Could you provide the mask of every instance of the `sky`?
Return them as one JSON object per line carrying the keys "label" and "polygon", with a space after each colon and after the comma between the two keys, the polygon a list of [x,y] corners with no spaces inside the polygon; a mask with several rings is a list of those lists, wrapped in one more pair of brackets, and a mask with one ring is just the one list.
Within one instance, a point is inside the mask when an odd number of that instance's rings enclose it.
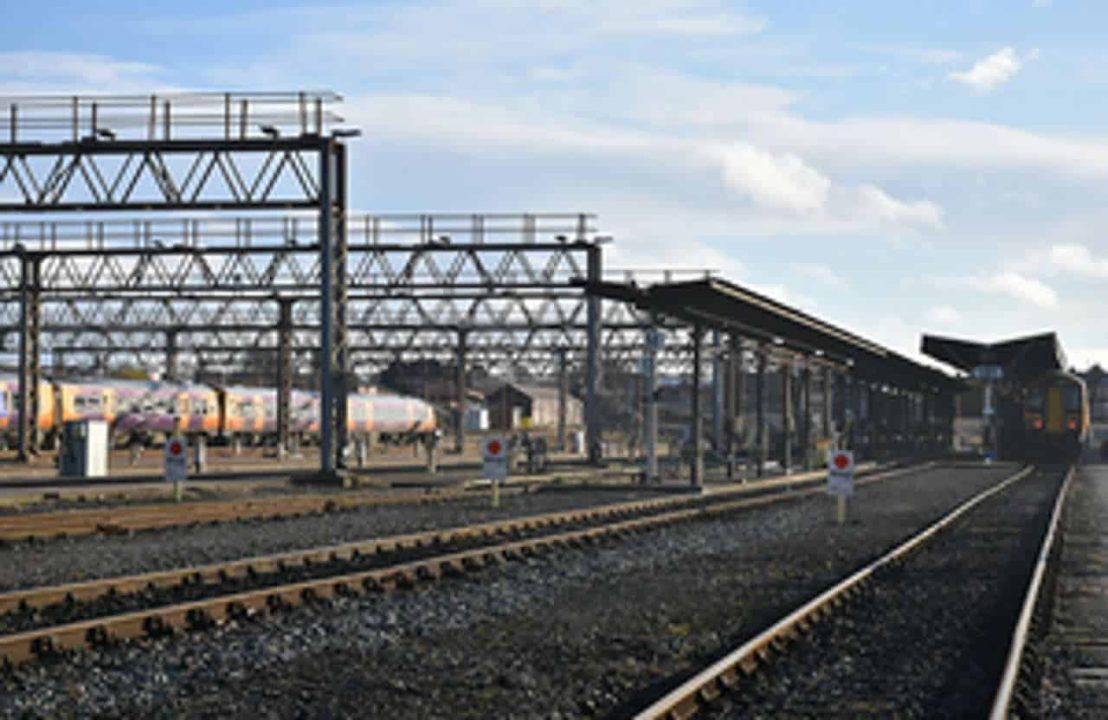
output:
{"label": "sky", "polygon": [[1057,330],[1072,364],[1108,363],[1103,305],[1108,295],[1108,52],[1103,43],[1108,4],[1089,0],[969,0],[928,2],[760,0],[443,0],[336,4],[280,2],[50,2],[50,9],[4,0],[5,43],[0,50],[0,92],[146,92],[171,89],[334,89],[346,98],[340,112],[365,134],[351,148],[351,207],[366,212],[596,212],[603,232],[614,237],[605,260],[608,267],[709,269],[916,357],[922,332],[996,340],[1027,333]]}

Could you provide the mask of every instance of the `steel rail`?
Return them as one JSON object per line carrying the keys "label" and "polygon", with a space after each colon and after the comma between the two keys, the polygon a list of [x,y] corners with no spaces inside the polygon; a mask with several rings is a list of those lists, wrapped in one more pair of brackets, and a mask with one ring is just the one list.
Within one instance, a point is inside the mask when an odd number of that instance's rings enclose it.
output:
{"label": "steel rail", "polygon": [[1034,613],[1044,579],[1050,560],[1067,495],[1075,474],[1075,468],[1071,466],[1056,499],[1047,531],[1043,540],[1033,573],[1011,641],[1003,675],[990,712],[990,720],[1003,720],[1008,717],[1014,696]]}
{"label": "steel rail", "polygon": [[[194,501],[182,505],[173,503],[147,503],[112,507],[0,515],[0,541],[20,541],[38,538],[100,534],[122,534],[137,531],[205,523],[255,519],[276,519],[306,514],[364,507],[442,502],[482,496],[489,491],[482,490],[475,491],[460,487],[443,489],[434,493],[415,491],[384,495],[378,492],[357,492],[346,494],[326,493],[226,500]],[[633,475],[637,470],[624,469],[599,473],[592,471],[557,470],[540,475],[528,476],[524,484],[533,485],[556,480],[582,480]],[[509,485],[504,491],[510,493],[515,492],[515,485]]]}
{"label": "steel rail", "polygon": [[[441,543],[447,540],[529,528],[552,523],[576,522],[587,518],[663,509],[701,501],[704,495],[687,495],[613,503],[596,507],[519,517],[459,527],[437,529],[373,539],[221,562],[199,567],[145,573],[133,576],[108,578],[4,592],[0,594],[0,613],[22,606],[39,607],[62,598],[89,599],[112,589],[117,591],[137,587],[163,587],[187,578],[223,579],[262,569],[302,564],[323,558],[341,557]],[[805,475],[780,478],[756,484],[734,485],[715,490],[710,496],[724,497],[793,488],[819,481],[813,472]],[[312,497],[313,503],[339,502],[341,507],[355,507],[362,500],[358,498],[335,498],[331,496]],[[869,468],[883,479],[927,467],[923,465],[881,473],[874,467]],[[443,493],[430,497],[430,502],[475,496],[457,490],[454,494]],[[416,499],[392,498],[395,503],[420,502]],[[168,505],[169,510],[181,516],[180,506]],[[186,522],[198,522],[190,508]],[[510,486],[503,492],[512,492]]]}
{"label": "steel rail", "polygon": [[636,720],[686,720],[695,716],[705,704],[716,699],[724,692],[737,687],[741,674],[751,675],[762,661],[767,660],[775,644],[794,637],[854,593],[879,570],[897,561],[920,546],[976,506],[1032,473],[1035,466],[1029,466],[960,504],[937,521],[797,608],[757,635],[692,677],[636,715]]}
{"label": "steel rail", "polygon": [[[797,492],[789,492],[800,482],[794,477],[772,481],[783,491],[733,499],[745,486],[735,486],[723,491],[629,503],[437,530],[191,568],[12,592],[0,596],[0,608],[11,610],[73,600],[98,598],[110,593],[134,591],[188,581],[216,583],[262,571],[276,572],[296,564],[304,566],[360,555],[425,547],[466,538],[492,538],[520,530],[541,529],[607,516],[613,520],[604,524],[450,552],[379,568],[266,587],[177,604],[170,604],[0,636],[0,663],[20,664],[51,652],[207,625],[245,612],[272,609],[349,592],[359,586],[373,591],[422,581],[551,548],[591,542],[598,539],[800,498],[822,491],[822,484]],[[934,466],[929,463],[872,474],[861,483],[872,483]],[[660,509],[658,514],[622,519],[637,508]],[[705,501],[709,504],[682,508],[679,504]],[[758,487],[747,485],[746,494]]]}

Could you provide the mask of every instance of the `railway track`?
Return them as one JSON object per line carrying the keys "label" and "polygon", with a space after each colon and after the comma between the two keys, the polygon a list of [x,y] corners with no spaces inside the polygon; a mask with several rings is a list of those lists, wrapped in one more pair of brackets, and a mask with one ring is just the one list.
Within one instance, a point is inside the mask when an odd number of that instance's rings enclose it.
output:
{"label": "railway track", "polygon": [[[821,492],[823,483],[817,473],[804,480],[788,477],[753,485],[726,486],[703,495],[686,495],[620,503],[597,507],[382,538],[175,570],[0,593],[0,658],[6,663],[19,663],[64,650],[187,629],[201,628],[233,618],[261,613],[346,593],[388,590],[555,548],[588,544],[601,539],[758,506]],[[892,470],[875,468],[860,483],[871,483],[928,468],[931,463]]]}
{"label": "railway track", "polygon": [[[284,518],[367,507],[448,502],[487,495],[488,490],[456,486],[428,491],[424,489],[398,490],[386,494],[380,491],[360,491],[288,494],[265,497],[189,501],[183,504],[164,502],[116,505],[103,508],[76,509],[23,513],[0,514],[0,541],[16,541],[99,534],[120,534],[187,525],[243,520]],[[631,477],[631,470],[606,470],[602,475],[594,471],[565,471],[528,477],[527,482],[509,485],[500,491],[507,495],[525,492],[531,487],[554,481],[580,482],[595,478]]]}
{"label": "railway track", "polygon": [[[1018,601],[1037,596],[1071,473],[1027,468],[970,498],[932,524],[801,605],[764,630],[665,692],[642,699],[635,718],[683,720],[696,716],[733,717],[985,716],[1007,717],[1034,600]],[[995,699],[989,688],[998,688]]]}

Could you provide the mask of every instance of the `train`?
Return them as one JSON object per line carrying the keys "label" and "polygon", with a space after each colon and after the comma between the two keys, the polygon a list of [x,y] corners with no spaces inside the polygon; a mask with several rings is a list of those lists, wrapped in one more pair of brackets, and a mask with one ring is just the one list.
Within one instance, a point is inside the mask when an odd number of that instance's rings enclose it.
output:
{"label": "train", "polygon": [[[277,392],[273,387],[213,386],[199,384],[133,380],[71,380],[43,378],[39,384],[35,423],[48,448],[55,443],[66,421],[103,420],[110,424],[112,440],[116,447],[152,443],[173,434],[205,438],[211,443],[273,444],[277,437]],[[419,398],[383,393],[359,393],[347,395],[347,429],[350,436],[386,443],[431,443],[438,435],[438,418],[434,407]],[[320,398],[317,392],[294,390],[290,397],[289,433],[297,444],[311,444],[319,435]],[[0,440],[10,445],[14,441],[18,422],[18,379],[14,376],[0,376]]]}
{"label": "train", "polygon": [[1090,409],[1088,392],[1084,381],[1076,375],[1061,371],[1050,371],[1025,384],[1023,402],[1023,455],[1029,459],[1070,461],[1076,459],[1087,441],[1090,429]]}

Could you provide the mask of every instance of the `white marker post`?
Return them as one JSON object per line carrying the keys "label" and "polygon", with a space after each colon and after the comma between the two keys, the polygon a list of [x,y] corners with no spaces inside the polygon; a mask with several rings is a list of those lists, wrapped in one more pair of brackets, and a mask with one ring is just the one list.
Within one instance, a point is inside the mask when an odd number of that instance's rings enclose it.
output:
{"label": "white marker post", "polygon": [[181,502],[183,494],[183,484],[188,478],[188,444],[187,439],[181,436],[174,436],[167,439],[164,454],[164,474],[167,481],[173,482],[174,488],[174,495],[176,502]]}
{"label": "white marker post", "polygon": [[508,451],[507,444],[502,437],[492,437],[486,439],[482,445],[483,465],[483,477],[491,481],[492,485],[492,507],[499,507],[499,484],[508,477]]}
{"label": "white marker post", "polygon": [[854,457],[852,451],[834,450],[829,453],[828,460],[828,476],[827,493],[837,497],[837,521],[840,526],[845,523],[847,512],[847,499],[854,493]]}

